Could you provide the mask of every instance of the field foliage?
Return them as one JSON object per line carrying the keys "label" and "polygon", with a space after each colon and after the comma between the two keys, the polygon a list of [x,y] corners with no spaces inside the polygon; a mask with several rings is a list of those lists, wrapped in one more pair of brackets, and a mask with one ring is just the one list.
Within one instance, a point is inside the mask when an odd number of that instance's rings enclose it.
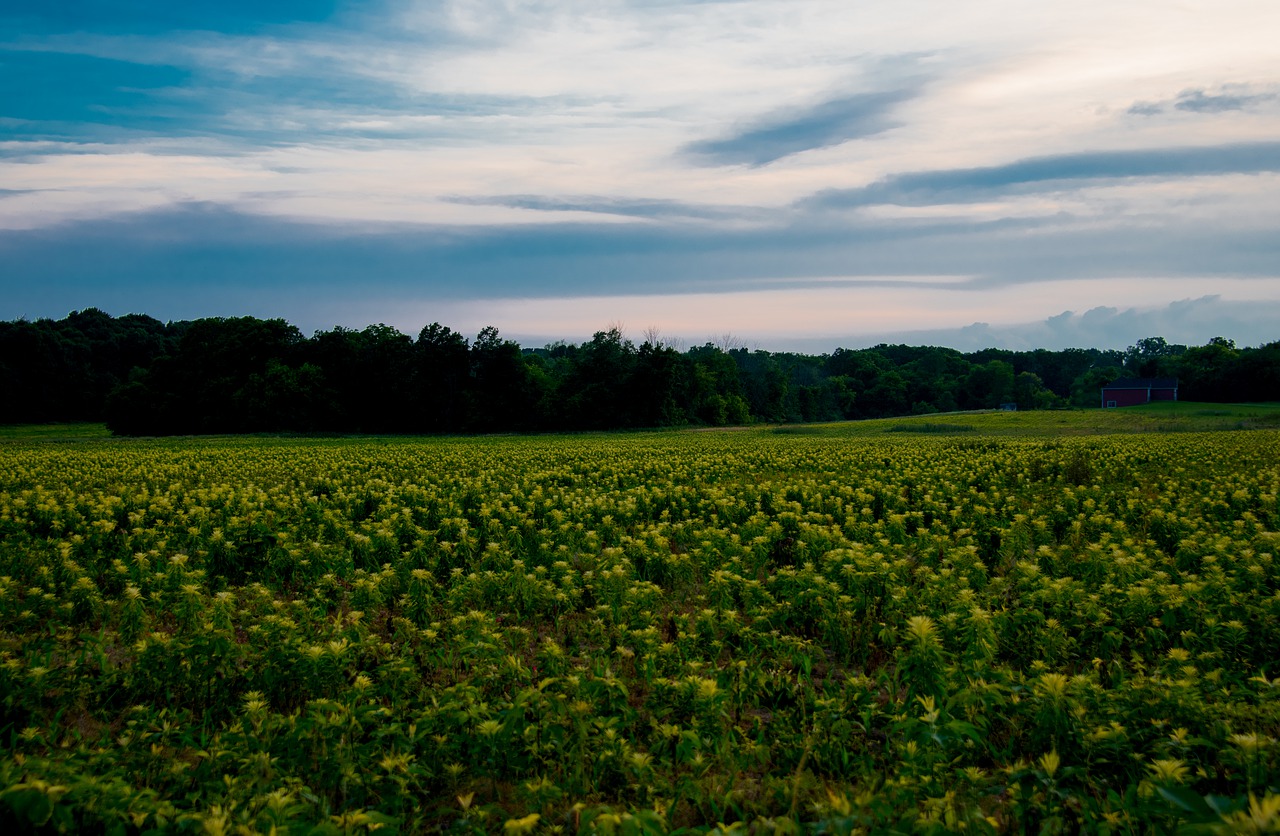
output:
{"label": "field foliage", "polygon": [[737,827],[784,832],[1168,832],[1185,825],[1231,833],[1280,823],[1280,434],[1275,430],[1063,435],[1049,414],[936,417],[924,433],[847,424],[806,430],[460,439],[7,440],[0,451],[0,820],[21,829],[212,832],[646,832]]}

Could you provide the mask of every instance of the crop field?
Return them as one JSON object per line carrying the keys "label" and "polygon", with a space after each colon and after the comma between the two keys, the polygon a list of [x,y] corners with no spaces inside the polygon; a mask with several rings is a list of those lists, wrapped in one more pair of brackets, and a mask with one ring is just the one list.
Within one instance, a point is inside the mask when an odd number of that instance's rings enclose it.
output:
{"label": "crop field", "polygon": [[1216,415],[1181,412],[958,414],[843,425],[617,435],[448,438],[107,440],[84,428],[71,439],[13,434],[0,440],[0,820],[5,830],[247,832],[663,833],[677,831],[1074,833],[1273,832],[1280,824],[1280,444],[1272,410]]}

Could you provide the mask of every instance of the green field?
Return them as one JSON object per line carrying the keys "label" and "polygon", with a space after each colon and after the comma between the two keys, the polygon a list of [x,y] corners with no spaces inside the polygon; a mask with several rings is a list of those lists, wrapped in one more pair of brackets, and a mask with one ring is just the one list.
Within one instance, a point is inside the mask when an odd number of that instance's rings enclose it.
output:
{"label": "green field", "polygon": [[116,441],[94,426],[0,431],[0,817],[8,831],[367,832],[1009,832],[1275,832],[1280,818],[1280,408],[1179,403],[1106,412],[968,413],[840,424],[607,435],[458,438],[195,438]]}
{"label": "green field", "polygon": [[41,440],[56,441],[78,441],[111,438],[110,434],[104,424],[26,424],[22,425],[0,425],[0,444],[8,442]]}
{"label": "green field", "polygon": [[1068,436],[1143,433],[1195,432],[1280,428],[1280,404],[1228,404],[1171,402],[1119,409],[1110,409],[1019,412],[986,411],[811,425],[781,426],[774,431],[781,433],[860,436],[902,433],[941,435],[974,434],[988,436],[1019,437]]}

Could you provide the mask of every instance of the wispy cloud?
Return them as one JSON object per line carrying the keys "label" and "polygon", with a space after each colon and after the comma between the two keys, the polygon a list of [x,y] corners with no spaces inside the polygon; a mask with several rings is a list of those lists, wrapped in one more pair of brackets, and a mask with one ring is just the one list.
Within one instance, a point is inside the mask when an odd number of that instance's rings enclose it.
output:
{"label": "wispy cloud", "polygon": [[1181,94],[1173,106],[1178,110],[1202,113],[1217,113],[1236,110],[1243,110],[1255,104],[1276,99],[1276,94],[1237,95],[1221,94],[1208,94],[1201,90],[1193,90]]}
{"label": "wispy cloud", "polygon": [[1214,92],[1209,92],[1202,88],[1186,89],[1171,100],[1137,102],[1128,109],[1129,115],[1152,116],[1171,110],[1202,114],[1217,114],[1234,111],[1245,111],[1267,103],[1280,100],[1280,93],[1273,91],[1255,92],[1250,85],[1231,85]]}
{"label": "wispy cloud", "polygon": [[889,203],[909,205],[973,202],[1022,188],[1088,182],[1124,180],[1130,178],[1176,178],[1280,171],[1280,142],[1257,142],[1211,146],[1086,152],[1029,158],[996,166],[911,172],[891,175],[861,188],[824,190],[800,202],[804,208],[837,208]]}
{"label": "wispy cloud", "polygon": [[575,212],[645,219],[700,219],[704,220],[759,219],[766,217],[765,212],[739,207],[696,204],[666,199],[645,199],[586,195],[569,197],[557,197],[533,195],[495,195],[491,196],[453,196],[446,198],[449,202],[467,205],[500,206],[544,212]]}
{"label": "wispy cloud", "polygon": [[832,98],[806,108],[785,110],[768,115],[756,122],[722,138],[697,141],[685,146],[684,152],[697,162],[706,165],[740,165],[761,166],[792,155],[882,133],[896,125],[889,116],[896,106],[916,95],[917,91],[894,90],[857,93]]}

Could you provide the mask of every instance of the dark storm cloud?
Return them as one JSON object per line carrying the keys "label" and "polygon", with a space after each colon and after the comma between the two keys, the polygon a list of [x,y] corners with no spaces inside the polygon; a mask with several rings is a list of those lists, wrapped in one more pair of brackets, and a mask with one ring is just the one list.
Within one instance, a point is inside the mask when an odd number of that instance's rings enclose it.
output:
{"label": "dark storm cloud", "polygon": [[1280,171],[1280,141],[1196,147],[1087,152],[1030,158],[998,166],[935,170],[895,174],[860,188],[824,190],[800,202],[800,206],[814,210],[882,204],[914,205],[977,202],[1000,194],[1033,191],[1041,187],[1058,189],[1074,183],[1144,178],[1167,178]]}
{"label": "dark storm cloud", "polygon": [[877,134],[896,126],[888,117],[895,106],[917,95],[916,90],[895,90],[891,91],[860,93],[833,98],[806,109],[789,110],[771,114],[758,122],[726,137],[696,142],[685,147],[684,153],[697,162],[706,165],[739,165],[760,166],[800,152],[837,145],[847,141]]}

